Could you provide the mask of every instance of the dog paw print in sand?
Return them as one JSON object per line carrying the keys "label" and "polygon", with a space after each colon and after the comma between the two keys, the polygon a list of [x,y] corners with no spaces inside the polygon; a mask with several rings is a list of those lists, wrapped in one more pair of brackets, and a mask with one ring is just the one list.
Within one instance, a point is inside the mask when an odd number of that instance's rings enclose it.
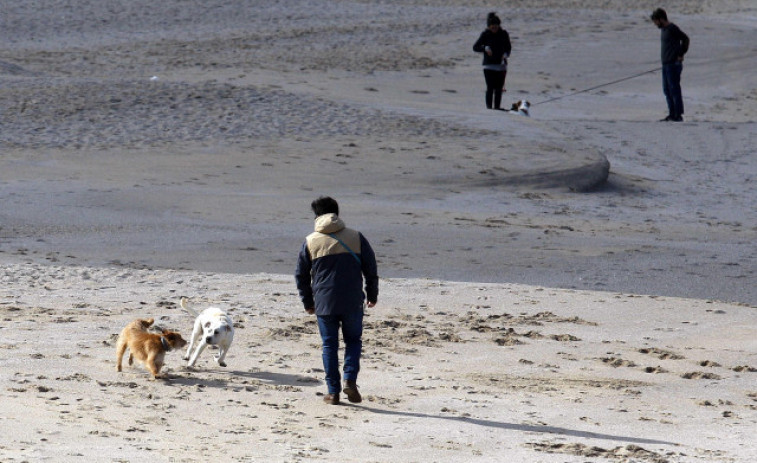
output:
{"label": "dog paw print in sand", "polygon": [[615,368],[622,367],[636,367],[637,365],[635,362],[616,357],[603,357],[598,359],[605,364]]}
{"label": "dog paw print in sand", "polygon": [[698,362],[698,365],[702,367],[720,367],[722,366],[718,363],[713,361],[706,360],[704,361]]}
{"label": "dog paw print in sand", "polygon": [[669,461],[666,455],[645,449],[639,446],[633,445],[620,446],[610,449],[578,443],[561,443],[543,442],[541,443],[526,443],[525,445],[535,450],[546,453],[553,454],[562,454],[571,455],[588,458],[603,458],[618,461],[633,461],[659,463],[665,463]]}
{"label": "dog paw print in sand", "polygon": [[[722,407],[734,407],[737,405],[735,403],[729,400],[724,400],[720,399],[715,401],[704,400],[697,402],[698,406],[715,408]],[[739,417],[733,411],[729,409],[730,410],[723,410],[720,415],[725,418],[734,418]],[[754,409],[754,408],[747,406],[746,409]]]}
{"label": "dog paw print in sand", "polygon": [[655,374],[667,373],[669,371],[664,368],[660,366],[648,366],[643,369],[644,373]]}
{"label": "dog paw print in sand", "polygon": [[687,379],[700,379],[715,380],[719,380],[723,378],[715,373],[707,372],[696,371],[694,372],[688,372],[681,375],[682,378]]}
{"label": "dog paw print in sand", "polygon": [[512,315],[508,313],[497,314],[493,314],[486,317],[480,317],[474,312],[469,311],[459,319],[462,322],[471,322],[495,324],[498,322],[502,323],[506,322],[510,324],[522,325],[543,326],[549,323],[568,323],[580,325],[597,326],[597,323],[585,320],[575,316],[571,317],[561,317],[549,311],[543,311],[533,314],[525,313],[521,313],[517,315]]}
{"label": "dog paw print in sand", "polygon": [[744,372],[750,372],[752,373],[757,372],[757,368],[745,365],[740,365],[735,367],[731,368],[732,371],[739,372],[739,373]]}
{"label": "dog paw print in sand", "polygon": [[548,336],[550,339],[561,342],[574,342],[581,341],[581,339],[576,336],[569,334],[556,334]]}
{"label": "dog paw print in sand", "polygon": [[735,405],[732,401],[728,400],[717,399],[716,401],[704,400],[697,402],[697,405],[705,407],[731,406]]}
{"label": "dog paw print in sand", "polygon": [[75,373],[70,375],[61,377],[56,377],[55,380],[58,381],[64,381],[85,382],[91,382],[92,378],[85,374],[79,373]]}
{"label": "dog paw print in sand", "polygon": [[493,340],[497,345],[505,347],[520,345],[522,345],[525,343],[517,338],[517,337],[510,334],[505,334],[504,336],[498,337]]}
{"label": "dog paw print in sand", "polygon": [[567,323],[596,326],[596,324],[576,317],[560,317],[549,311],[544,311],[533,314],[522,313],[516,316],[506,313],[482,316],[472,311],[470,311],[458,318],[458,325],[474,333],[494,333],[493,341],[501,346],[512,346],[525,344],[524,338],[533,340],[538,339],[549,339],[560,342],[574,342],[582,340],[571,334],[561,334],[543,335],[537,331],[518,332],[511,326],[544,326],[550,323]]}
{"label": "dog paw print in sand", "polygon": [[662,360],[679,360],[686,358],[683,356],[667,350],[656,348],[641,348],[637,351],[643,354],[652,355]]}
{"label": "dog paw print in sand", "polygon": [[504,332],[502,336],[496,337],[493,342],[501,346],[511,346],[525,344],[525,342],[517,338],[538,339],[547,339],[560,342],[577,342],[582,340],[578,337],[570,334],[554,334],[545,336],[538,332],[533,330],[523,333],[518,333],[514,329],[510,328]]}
{"label": "dog paw print in sand", "polygon": [[454,325],[442,323],[431,323],[423,315],[402,317],[398,320],[384,320],[365,323],[365,329],[374,332],[375,336],[365,341],[368,346],[388,349],[396,353],[417,353],[419,347],[439,348],[445,343],[457,343],[466,342],[458,333]]}
{"label": "dog paw print in sand", "polygon": [[[294,323],[282,328],[278,327],[274,327],[268,328],[266,335],[267,337],[275,339],[281,339],[298,340],[307,335],[315,335],[317,331],[316,325],[313,323],[301,322],[303,323]],[[280,321],[284,321],[284,319],[280,319]]]}

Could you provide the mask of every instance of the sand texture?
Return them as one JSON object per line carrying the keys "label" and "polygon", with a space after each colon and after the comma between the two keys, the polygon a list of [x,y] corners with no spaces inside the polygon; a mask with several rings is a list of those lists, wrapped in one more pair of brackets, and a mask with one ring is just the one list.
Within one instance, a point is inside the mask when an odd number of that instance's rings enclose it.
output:
{"label": "sand texture", "polygon": [[[462,461],[701,463],[753,463],[757,422],[757,209],[755,147],[757,143],[757,5],[752,1],[515,0],[496,6],[477,0],[340,1],[336,0],[148,1],[32,0],[3,4],[0,24],[0,462],[255,461],[447,462]],[[346,224],[362,231],[376,249],[381,279],[379,303],[366,318],[361,405],[326,406],[318,327],[302,309],[292,278],[299,245],[312,228],[309,201],[324,193],[339,200]],[[177,305],[183,295],[198,306],[219,305],[234,317],[237,333],[223,369],[205,352],[192,370],[177,351],[166,354],[167,379],[154,381],[141,365],[115,370],[115,336],[132,319],[154,317],[159,325],[190,335],[193,319]],[[471,50],[490,10],[498,11],[513,41],[504,102],[531,101],[531,118],[484,109],[481,57]],[[659,33],[647,16],[658,5],[692,38],[682,77],[686,109],[683,123],[657,122],[667,114],[659,74]]]}

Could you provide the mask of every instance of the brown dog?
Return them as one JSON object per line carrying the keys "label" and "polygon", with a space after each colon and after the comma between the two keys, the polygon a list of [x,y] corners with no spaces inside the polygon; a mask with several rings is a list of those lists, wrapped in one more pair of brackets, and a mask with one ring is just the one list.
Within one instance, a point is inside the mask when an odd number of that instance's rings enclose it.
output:
{"label": "brown dog", "polygon": [[132,366],[134,357],[144,364],[147,369],[151,372],[154,378],[158,378],[161,369],[164,363],[164,357],[166,352],[184,347],[187,343],[179,333],[163,329],[162,333],[153,333],[146,331],[154,323],[154,319],[137,319],[127,325],[120,333],[117,343],[117,371],[122,371],[122,360],[127,348],[130,349],[128,363]]}

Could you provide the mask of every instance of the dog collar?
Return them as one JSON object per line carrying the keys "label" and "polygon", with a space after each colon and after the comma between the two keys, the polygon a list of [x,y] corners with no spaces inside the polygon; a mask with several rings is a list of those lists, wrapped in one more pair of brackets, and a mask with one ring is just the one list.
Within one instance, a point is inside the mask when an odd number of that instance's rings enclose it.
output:
{"label": "dog collar", "polygon": [[169,351],[171,350],[171,346],[170,345],[167,341],[164,336],[161,336],[160,339],[164,350]]}

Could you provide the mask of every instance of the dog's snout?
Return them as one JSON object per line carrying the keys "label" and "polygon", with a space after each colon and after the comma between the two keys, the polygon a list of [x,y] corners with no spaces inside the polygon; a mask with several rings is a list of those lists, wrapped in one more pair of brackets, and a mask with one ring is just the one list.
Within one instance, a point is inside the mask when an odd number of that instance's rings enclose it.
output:
{"label": "dog's snout", "polygon": [[206,338],[206,343],[208,344],[212,344],[213,342],[213,336],[209,336],[207,337]]}

